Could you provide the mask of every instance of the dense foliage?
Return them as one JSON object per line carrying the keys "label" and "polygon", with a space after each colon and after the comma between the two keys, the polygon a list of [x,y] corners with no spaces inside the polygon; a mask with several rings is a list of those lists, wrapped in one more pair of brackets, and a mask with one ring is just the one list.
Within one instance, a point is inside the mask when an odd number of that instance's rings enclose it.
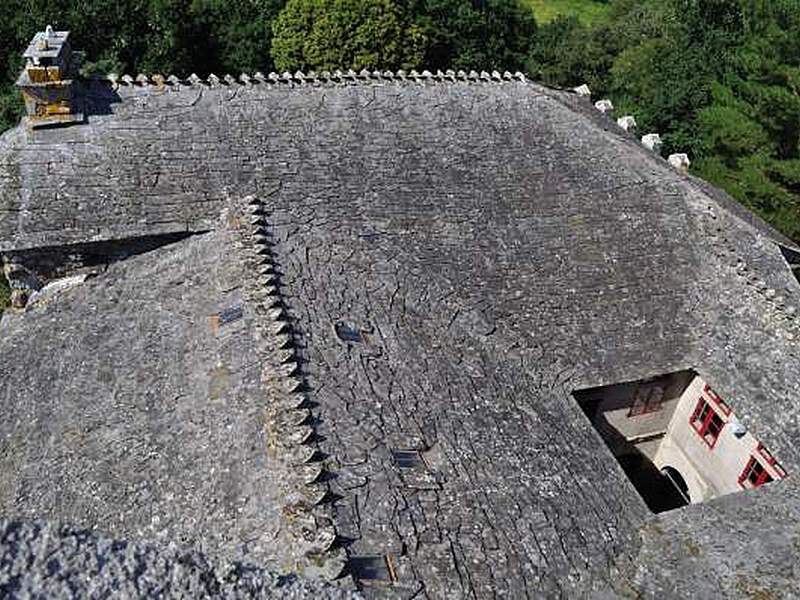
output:
{"label": "dense foliage", "polygon": [[[794,239],[800,240],[800,0],[512,0],[113,0],[2,0],[0,10],[0,131],[17,121],[21,104],[12,84],[20,68],[19,54],[34,32],[47,23],[73,32],[76,46],[85,51],[84,71],[200,75],[277,70],[388,69],[528,69],[533,78],[565,87],[587,82],[595,93],[611,97],[620,112],[636,115],[641,130],[661,132],[668,151],[688,151],[693,161],[693,172],[724,188]],[[529,9],[545,5],[586,8],[590,18],[561,17],[538,26]]]}
{"label": "dense foliage", "polygon": [[423,60],[418,66],[432,70],[461,69],[491,70],[495,69],[522,70],[535,40],[536,32],[536,22],[531,12],[520,5],[517,0],[404,0],[404,11],[413,17],[416,24],[424,33],[426,43]]}
{"label": "dense foliage", "polygon": [[522,4],[532,9],[538,22],[547,23],[564,15],[578,17],[584,24],[591,24],[604,18],[607,14],[610,0],[521,0]]}
{"label": "dense foliage", "polygon": [[535,37],[535,22],[530,11],[521,8],[515,0],[85,0],[1,0],[0,11],[0,131],[16,123],[22,107],[13,84],[21,66],[20,54],[33,34],[47,23],[72,31],[75,46],[84,52],[83,73],[154,73],[204,76],[212,72],[219,74],[277,70],[392,69],[432,68],[523,69]]}
{"label": "dense foliage", "polygon": [[273,25],[274,37],[272,54],[278,70],[335,70],[339,68],[356,70],[382,68],[394,69],[415,67],[420,64],[425,40],[421,30],[402,14],[400,8],[391,0],[289,0]]}
{"label": "dense foliage", "polygon": [[586,81],[595,92],[611,97],[620,112],[634,114],[643,130],[662,132],[668,151],[688,151],[693,161],[693,172],[722,187],[796,241],[800,239],[800,0],[615,0],[606,21],[587,29],[575,19],[559,19],[540,28],[529,66],[533,76],[556,85],[576,85]]}

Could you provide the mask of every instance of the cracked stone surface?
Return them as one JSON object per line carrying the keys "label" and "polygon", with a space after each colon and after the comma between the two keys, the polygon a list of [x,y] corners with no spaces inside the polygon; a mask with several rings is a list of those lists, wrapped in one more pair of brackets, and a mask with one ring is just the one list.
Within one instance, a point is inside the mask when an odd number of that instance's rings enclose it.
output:
{"label": "cracked stone surface", "polygon": [[[326,502],[305,514],[316,545],[335,528],[338,550],[351,558],[391,555],[398,579],[393,585],[362,585],[366,597],[488,598],[497,597],[685,597],[688,591],[668,583],[685,568],[703,596],[757,594],[764,588],[753,576],[761,568],[774,575],[780,592],[796,596],[798,495],[794,475],[800,466],[798,285],[778,248],[797,248],[707,185],[680,174],[580,99],[524,82],[481,84],[240,85],[120,88],[108,115],[94,114],[86,126],[32,133],[17,128],[0,141],[0,251],[18,256],[63,255],[71,244],[215,229],[124,261],[46,306],[6,318],[0,346],[3,412],[24,415],[2,426],[0,509],[108,525],[113,536],[167,539],[179,534],[221,554],[299,569],[302,542],[275,542],[294,526],[278,508],[301,484],[279,455],[263,452],[270,439],[309,438],[324,457]],[[790,472],[785,481],[670,513],[652,516],[571,396],[573,390],[687,369],[696,368]],[[249,195],[264,207],[251,249],[264,259],[241,259],[241,240],[218,226],[218,213]],[[306,420],[286,424],[284,388],[301,386],[310,409]],[[243,319],[211,333],[207,318],[240,302]],[[133,506],[128,491],[152,472],[162,478]],[[163,498],[185,480],[199,482],[174,510]],[[118,410],[119,389],[149,411]],[[297,379],[279,379],[258,390],[264,367]],[[755,545],[767,507],[780,507]],[[110,89],[95,87],[93,102],[112,99]],[[105,387],[97,383],[106,361],[114,365]],[[137,443],[114,445],[134,425]],[[735,566],[720,560],[722,547],[739,558]],[[256,389],[267,404],[258,411],[249,392]],[[91,475],[105,463],[116,479]],[[278,316],[291,323],[291,336],[274,324]],[[152,521],[164,510],[168,527]],[[174,401],[183,418],[169,417]],[[167,455],[183,468],[162,465]]]}
{"label": "cracked stone surface", "polygon": [[631,588],[645,597],[656,598],[716,597],[743,598],[796,598],[800,593],[800,527],[797,520],[797,509],[800,491],[795,482],[787,479],[784,486],[766,486],[755,493],[732,494],[701,505],[694,505],[665,514],[663,518],[649,522],[642,530],[643,543],[635,575],[631,579]]}
{"label": "cracked stone surface", "polygon": [[[200,550],[243,560],[269,561],[279,566],[286,558],[275,542],[279,539],[281,503],[277,483],[283,476],[281,461],[268,457],[263,427],[266,398],[259,381],[261,370],[251,312],[241,295],[244,266],[236,257],[227,232],[219,231],[112,265],[107,271],[21,314],[6,315],[0,338],[0,407],[5,416],[0,424],[0,509],[4,514],[62,519],[85,527],[99,526],[116,537],[195,544]],[[233,306],[244,306],[244,317],[216,328],[210,317]]]}
{"label": "cracked stone surface", "polygon": [[197,551],[173,548],[161,549],[145,544],[108,538],[93,531],[39,521],[5,520],[0,520],[0,594],[5,598],[57,598],[138,597],[258,599],[287,599],[314,598],[336,600],[357,600],[360,596],[321,582],[292,576],[284,576],[247,564],[212,561]]}

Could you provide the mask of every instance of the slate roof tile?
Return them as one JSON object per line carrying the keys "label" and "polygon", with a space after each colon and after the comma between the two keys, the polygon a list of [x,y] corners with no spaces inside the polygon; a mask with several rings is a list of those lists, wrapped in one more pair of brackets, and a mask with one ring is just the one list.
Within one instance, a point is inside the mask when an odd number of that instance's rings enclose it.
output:
{"label": "slate roof tile", "polygon": [[[0,343],[4,413],[26,408],[68,424],[96,410],[114,416],[111,390],[94,386],[93,371],[75,367],[93,356],[99,373],[110,357],[118,357],[117,388],[126,411],[146,402],[163,403],[176,386],[187,389],[182,419],[171,421],[161,409],[132,421],[148,443],[160,444],[168,422],[178,429],[168,448],[195,457],[173,480],[157,458],[138,467],[169,488],[245,453],[232,486],[263,512],[218,518],[203,508],[214,493],[195,494],[168,531],[200,536],[219,551],[233,556],[244,551],[222,529],[263,531],[281,520],[271,491],[253,494],[249,487],[285,480],[290,497],[336,499],[296,515],[299,529],[286,546],[333,552],[334,559],[392,555],[399,587],[367,589],[374,596],[423,590],[432,597],[620,594],[679,594],[665,587],[658,539],[647,532],[663,527],[665,553],[677,573],[689,559],[674,551],[688,528],[717,528],[717,505],[734,519],[737,503],[776,502],[790,519],[800,511],[792,476],[764,494],[747,492],[675,515],[652,516],[571,396],[570,391],[695,367],[736,408],[737,416],[775,451],[791,474],[800,466],[796,344],[798,289],[770,229],[729,206],[727,199],[675,171],[578,96],[516,79],[461,73],[418,75],[395,74],[352,75],[290,76],[208,87],[198,82],[166,89],[93,83],[89,124],[57,130],[7,133],[0,143],[0,250],[9,254],[85,241],[132,238],[148,233],[213,231],[119,264],[58,305],[9,320]],[[5,506],[98,522],[98,514],[113,514],[135,476],[120,474],[108,486],[57,505],[45,494],[4,499]],[[756,525],[749,523],[720,537],[742,560],[786,562],[793,551],[790,530],[772,527],[767,551],[749,544]],[[325,469],[269,470],[255,428],[258,420],[246,394],[262,385],[278,401],[267,406],[267,438],[290,465],[323,456]],[[224,343],[197,328],[202,318],[233,306],[215,277],[242,291],[243,318],[221,327],[240,327]],[[42,462],[23,460],[11,446],[7,485],[70,486],[70,475],[57,484]],[[225,402],[202,389],[221,359],[232,381],[249,373],[256,356],[263,371],[239,382]],[[426,477],[399,470],[392,452],[399,448],[425,450]],[[31,454],[48,434],[39,421],[6,425],[6,437],[26,433]],[[191,418],[196,409],[218,415],[202,427],[216,442],[191,452],[198,433]],[[92,436],[74,459],[90,471],[105,463]],[[692,556],[696,568],[724,578],[727,569],[710,555]],[[113,533],[136,536],[137,509]],[[241,204],[255,198],[258,232]],[[266,541],[259,547],[266,561],[283,558]],[[283,411],[310,408],[299,424]],[[236,430],[232,439],[222,438],[222,422]],[[24,378],[33,364],[40,374],[33,383]],[[298,477],[319,486],[306,494]],[[141,391],[152,377],[152,401]],[[58,403],[33,402],[57,393]],[[188,283],[170,286],[179,272]]]}

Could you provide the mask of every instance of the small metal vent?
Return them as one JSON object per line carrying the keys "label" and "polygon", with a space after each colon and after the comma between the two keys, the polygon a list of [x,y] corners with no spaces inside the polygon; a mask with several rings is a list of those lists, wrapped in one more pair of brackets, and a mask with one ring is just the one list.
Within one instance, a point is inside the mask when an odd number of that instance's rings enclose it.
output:
{"label": "small metal vent", "polygon": [[241,319],[243,315],[243,306],[235,306],[223,310],[218,313],[219,325],[222,326],[228,324],[237,320]]}
{"label": "small metal vent", "polygon": [[425,468],[426,466],[425,462],[419,450],[406,450],[399,449],[395,450],[392,450],[392,456],[399,467],[404,469]]}
{"label": "small metal vent", "polygon": [[216,331],[221,327],[229,324],[241,319],[243,316],[243,308],[241,305],[237,305],[224,309],[213,315],[209,319],[212,330]]}
{"label": "small metal vent", "polygon": [[230,308],[226,308],[220,311],[216,314],[217,322],[220,326],[226,325],[240,319],[244,316],[244,309],[240,306],[231,306]]}
{"label": "small metal vent", "polygon": [[334,329],[338,338],[344,342],[359,343],[364,341],[361,330],[351,323],[340,321],[334,324]]}
{"label": "small metal vent", "polygon": [[349,562],[349,566],[352,576],[361,583],[378,583],[391,584],[397,582],[397,575],[393,555],[379,555],[377,556],[355,556],[350,558]]}

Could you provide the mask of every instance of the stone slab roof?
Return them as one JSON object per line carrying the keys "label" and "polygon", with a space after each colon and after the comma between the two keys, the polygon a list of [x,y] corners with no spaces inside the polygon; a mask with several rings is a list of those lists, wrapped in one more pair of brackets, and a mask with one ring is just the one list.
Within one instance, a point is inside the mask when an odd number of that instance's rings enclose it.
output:
{"label": "stone slab roof", "polygon": [[650,521],[642,528],[642,545],[636,560],[637,568],[630,587],[646,598],[694,598],[713,597],[736,598],[795,598],[800,592],[800,551],[797,544],[798,535],[797,512],[800,490],[795,479],[780,486],[765,486],[756,494],[736,494],[723,497],[708,503],[693,505],[663,514],[661,518]]}
{"label": "stone slab roof", "polygon": [[94,531],[39,521],[9,520],[0,520],[0,594],[6,598],[41,598],[138,597],[260,599],[296,600],[303,598],[318,598],[322,600],[357,600],[360,596],[321,582],[292,576],[283,576],[252,565],[214,562],[196,551],[160,548],[127,540],[114,540]]}
{"label": "stone slab roof", "polygon": [[101,276],[62,292],[44,305],[34,304],[23,316],[7,315],[2,330],[2,390],[4,419],[1,426],[0,505],[5,513],[31,517],[71,518],[76,523],[106,523],[106,531],[120,537],[173,540],[197,544],[202,550],[221,549],[241,558],[264,559],[272,550],[272,540],[277,524],[274,474],[267,457],[259,420],[264,404],[254,392],[259,384],[259,368],[253,355],[251,315],[215,332],[209,320],[214,313],[243,303],[232,260],[204,240],[193,239],[178,247],[168,247],[112,266]]}
{"label": "stone slab roof", "polygon": [[[292,473],[293,456],[288,452],[277,453],[268,408],[280,399],[264,384],[274,372],[265,356],[263,324],[255,311],[263,310],[248,290],[249,268],[237,245],[235,230],[225,226],[208,235],[190,239],[111,265],[98,276],[40,296],[21,314],[5,314],[0,329],[0,405],[6,417],[0,427],[0,514],[71,522],[88,528],[102,523],[103,531],[119,538],[188,544],[211,556],[312,572],[323,567],[325,561],[304,562],[317,532],[324,531],[305,508],[301,475]],[[286,520],[289,516],[305,537],[294,536]]]}
{"label": "stone slab roof", "polygon": [[[572,188],[574,173],[553,174],[563,154],[596,143],[594,127],[610,129],[613,122],[592,113],[581,99],[520,80],[484,80],[477,76],[474,80],[371,78],[364,80],[342,76],[339,80],[249,79],[247,85],[233,80],[189,81],[162,84],[86,82],[87,125],[38,132],[19,128],[0,136],[0,252],[91,240],[111,240],[146,234],[209,229],[228,194],[266,193],[285,177],[294,175],[303,157],[326,151],[332,165],[349,163],[332,142],[343,136],[361,136],[354,142],[376,140],[391,134],[397,143],[392,158],[403,161],[395,167],[413,171],[421,165],[411,154],[422,140],[451,148],[451,154],[428,165],[441,171],[461,159],[461,169],[469,172],[476,155],[463,143],[488,148],[499,142],[494,125],[501,114],[506,133],[515,130],[516,148],[524,145],[527,153],[515,159],[531,171],[524,178],[533,181],[547,173],[548,195]],[[594,179],[581,185],[606,194],[618,184],[607,171],[597,167]],[[367,144],[349,159],[359,161],[365,170],[384,148]],[[370,172],[341,172],[330,177],[369,177]],[[484,167],[509,168],[493,157],[485,157]],[[563,141],[551,136],[558,129],[572,140]],[[595,158],[609,164],[620,157],[609,155]],[[542,152],[557,143],[560,151]],[[328,141],[322,146],[313,144],[321,139]]]}
{"label": "stone slab roof", "polygon": [[[252,402],[252,394],[266,394],[267,430],[283,440],[285,416],[268,414],[282,385],[302,394],[311,411],[299,427],[324,457],[326,501],[310,510],[314,537],[332,524],[346,557],[395,555],[398,584],[368,588],[367,595],[451,597],[581,597],[593,594],[683,597],[665,584],[669,569],[656,563],[676,555],[691,523],[701,530],[717,527],[723,513],[746,521],[718,538],[755,564],[788,565],[796,554],[790,520],[800,513],[793,473],[800,467],[797,333],[798,287],[770,230],[738,215],[697,182],[678,173],[576,97],[517,80],[409,81],[372,77],[324,83],[268,80],[90,88],[95,107],[87,125],[48,131],[15,130],[3,137],[0,158],[0,247],[6,254],[165,233],[212,231],[118,264],[56,302],[7,319],[0,345],[3,412],[31,414],[4,429],[7,488],[3,509],[111,525],[112,535],[148,538],[183,535],[227,556],[256,556],[265,562],[300,561],[303,535],[286,534],[286,546],[241,544],[246,535],[289,527],[271,486],[286,479],[288,495],[296,489],[284,450],[275,451],[274,467],[257,449],[265,419]],[[686,369],[698,369],[791,473],[772,490],[741,494],[675,515],[652,516],[571,396],[572,390]],[[75,490],[79,469],[99,470],[118,444],[105,423],[109,418],[159,450],[133,445],[132,470],[98,487]],[[202,322],[239,299],[244,309],[240,332],[224,345]],[[711,550],[715,538],[692,535],[701,553],[672,562],[727,577]],[[750,544],[762,501],[784,510],[761,547]],[[426,447],[430,471],[399,468],[392,451]],[[165,482],[139,500],[125,492],[139,474]],[[94,410],[96,428],[65,442],[70,423],[87,423]],[[205,507],[227,488],[239,491],[209,514]],[[248,371],[249,344],[269,373]],[[256,244],[254,263],[241,263],[239,245]],[[246,203],[239,217],[219,220],[220,211]],[[285,364],[294,384],[269,377]],[[55,487],[71,492],[66,504],[47,494]],[[237,223],[250,218],[255,230],[241,238]],[[780,585],[797,592],[798,580],[786,574]],[[71,473],[57,479],[48,457]],[[29,363],[46,375],[31,382]],[[175,516],[153,525],[152,513]]]}

